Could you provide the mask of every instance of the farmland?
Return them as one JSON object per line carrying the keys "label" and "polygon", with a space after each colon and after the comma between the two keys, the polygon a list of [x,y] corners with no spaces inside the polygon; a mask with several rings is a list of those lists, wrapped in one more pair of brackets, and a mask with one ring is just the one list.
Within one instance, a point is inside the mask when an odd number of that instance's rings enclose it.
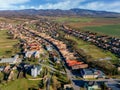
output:
{"label": "farmland", "polygon": [[14,39],[9,39],[10,36],[8,36],[7,31],[8,30],[3,30],[1,31],[0,32],[0,57],[4,57],[2,56],[6,57],[10,56],[14,53],[12,53],[13,47],[13,45],[17,44],[19,41],[15,39],[13,40]]}
{"label": "farmland", "polygon": [[82,23],[86,22],[90,22],[94,20],[93,18],[83,18],[71,17],[57,17],[53,20],[60,23],[67,23],[71,22],[73,23],[84,22]]}
{"label": "farmland", "polygon": [[77,18],[73,17],[66,17],[68,18],[64,17],[58,17],[60,18],[56,17],[58,18],[54,18],[54,21],[56,21],[60,23],[62,23],[68,26],[77,30],[85,31],[98,32],[100,34],[108,35],[118,37],[120,37],[120,18],[95,18],[85,17],[87,18],[83,17],[85,18],[81,17],[75,17]]}
{"label": "farmland", "polygon": [[113,36],[120,37],[120,24],[116,25],[111,25],[99,26],[89,27],[85,27],[84,30],[95,32],[98,32],[102,34],[105,34]]}

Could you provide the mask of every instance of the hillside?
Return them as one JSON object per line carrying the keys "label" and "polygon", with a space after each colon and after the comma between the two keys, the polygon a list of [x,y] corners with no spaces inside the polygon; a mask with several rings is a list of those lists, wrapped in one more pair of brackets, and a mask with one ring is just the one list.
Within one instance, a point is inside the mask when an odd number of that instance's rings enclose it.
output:
{"label": "hillside", "polygon": [[97,17],[120,17],[120,13],[111,12],[103,11],[99,11],[89,10],[83,9],[79,9],[75,8],[77,9],[64,10],[56,9],[47,9],[43,10],[43,9],[38,10],[32,9],[16,10],[8,10],[0,11],[0,16],[6,16],[4,17],[13,16],[23,16],[30,15],[31,16],[32,15],[37,16],[35,15],[46,16],[82,16]]}

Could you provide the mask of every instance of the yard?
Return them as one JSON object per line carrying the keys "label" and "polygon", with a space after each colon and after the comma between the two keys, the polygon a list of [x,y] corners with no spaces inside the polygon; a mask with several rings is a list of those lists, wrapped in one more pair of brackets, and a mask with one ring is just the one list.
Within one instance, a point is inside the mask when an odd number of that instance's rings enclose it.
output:
{"label": "yard", "polygon": [[32,80],[32,81],[22,78],[24,79],[17,79],[14,81],[8,81],[10,82],[3,84],[5,85],[1,84],[0,85],[0,90],[28,90],[28,88],[34,88],[38,89],[39,87],[38,86],[40,81],[38,80],[34,81],[36,80]]}
{"label": "yard", "polygon": [[13,48],[14,50],[13,45],[14,45],[18,43],[19,41],[15,39],[9,39],[10,36],[7,34],[7,30],[4,30],[0,31],[0,57],[4,57],[2,56],[6,57],[10,56],[15,53],[12,53]]}

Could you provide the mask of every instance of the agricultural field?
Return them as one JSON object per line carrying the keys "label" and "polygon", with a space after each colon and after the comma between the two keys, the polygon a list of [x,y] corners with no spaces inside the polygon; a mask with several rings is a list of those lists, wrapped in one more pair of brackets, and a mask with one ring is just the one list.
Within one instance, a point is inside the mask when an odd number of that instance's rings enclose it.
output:
{"label": "agricultural field", "polygon": [[6,57],[10,56],[15,53],[12,52],[14,48],[12,47],[19,42],[18,40],[14,39],[9,39],[10,36],[7,34],[7,30],[4,30],[0,31],[0,57],[4,57],[2,56]]}
{"label": "agricultural field", "polygon": [[85,23],[86,22],[90,22],[94,20],[93,18],[84,18],[72,17],[57,17],[53,20],[60,23],[71,23],[69,22],[76,23],[81,22]]}
{"label": "agricultural field", "polygon": [[74,29],[84,31],[89,31],[96,32],[101,34],[112,35],[110,36],[120,37],[120,18],[95,18],[85,17],[87,18],[83,17],[58,17],[53,19],[55,20],[53,21],[56,21],[60,23],[64,24]]}
{"label": "agricultural field", "polygon": [[86,27],[83,29],[89,31],[93,32],[97,32],[101,34],[104,34],[112,36],[119,37],[120,39],[120,24],[116,25],[112,25],[98,26],[90,27]]}

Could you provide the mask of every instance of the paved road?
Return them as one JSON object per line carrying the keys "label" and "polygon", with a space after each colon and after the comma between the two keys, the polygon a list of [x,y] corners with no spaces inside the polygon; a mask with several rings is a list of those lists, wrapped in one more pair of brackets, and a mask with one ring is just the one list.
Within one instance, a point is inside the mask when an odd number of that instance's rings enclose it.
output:
{"label": "paved road", "polygon": [[72,83],[72,85],[74,89],[75,90],[80,90],[80,86],[76,85],[74,81],[75,81],[74,77],[76,77],[70,72],[71,71],[66,68],[67,75],[70,79]]}

